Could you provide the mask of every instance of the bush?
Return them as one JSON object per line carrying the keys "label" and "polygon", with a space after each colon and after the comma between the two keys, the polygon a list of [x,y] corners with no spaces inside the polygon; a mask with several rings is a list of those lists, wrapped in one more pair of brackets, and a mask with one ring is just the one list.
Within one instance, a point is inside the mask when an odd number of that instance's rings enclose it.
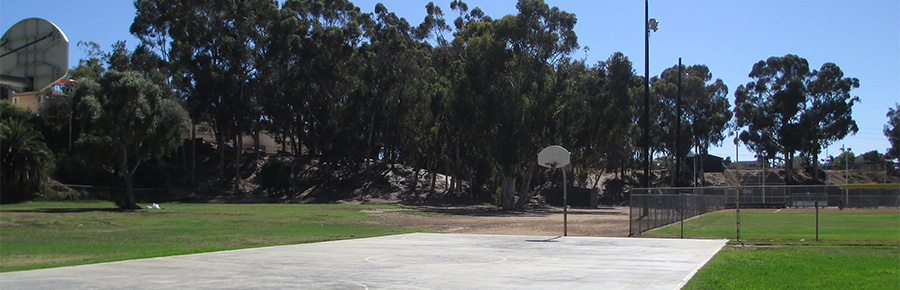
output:
{"label": "bush", "polygon": [[269,158],[267,162],[262,166],[256,177],[260,189],[270,194],[274,194],[281,193],[291,188],[293,173],[293,164],[278,158]]}
{"label": "bush", "polygon": [[28,200],[34,198],[38,192],[44,180],[54,165],[53,154],[47,147],[42,135],[23,120],[19,119],[8,119],[0,123],[0,139],[4,140],[0,144],[0,159],[3,163],[0,167],[0,203],[13,203]]}

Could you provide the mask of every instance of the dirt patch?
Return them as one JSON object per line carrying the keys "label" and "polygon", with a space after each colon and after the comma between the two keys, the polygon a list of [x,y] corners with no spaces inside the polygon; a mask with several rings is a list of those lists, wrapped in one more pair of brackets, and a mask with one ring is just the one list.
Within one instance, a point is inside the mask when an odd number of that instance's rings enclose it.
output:
{"label": "dirt patch", "polygon": [[[501,211],[491,207],[476,206],[462,207],[436,207],[422,206],[396,210],[372,210],[366,212],[376,218],[375,224],[404,227],[416,230],[444,233],[558,236],[563,235],[563,212],[561,208],[545,207],[522,212],[513,212]],[[595,209],[570,209],[568,213],[568,236],[623,237],[628,235],[628,207],[610,207]]]}

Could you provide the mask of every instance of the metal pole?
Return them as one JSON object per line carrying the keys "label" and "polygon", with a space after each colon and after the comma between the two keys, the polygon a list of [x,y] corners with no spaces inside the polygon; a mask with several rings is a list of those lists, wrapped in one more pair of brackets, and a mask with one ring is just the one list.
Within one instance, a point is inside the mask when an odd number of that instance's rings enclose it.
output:
{"label": "metal pole", "polygon": [[649,36],[650,26],[649,28],[648,0],[645,0],[645,28],[644,32],[645,36],[645,68],[644,91],[644,130],[643,134],[644,150],[644,173],[645,177],[644,184],[645,189],[650,187],[650,148],[649,150],[650,143],[649,134],[650,130],[649,113],[649,108],[650,104],[649,97]]}
{"label": "metal pole", "polygon": [[818,203],[818,199],[817,197],[815,201],[816,215],[816,240],[818,243],[819,239],[819,210]]}
{"label": "metal pole", "polygon": [[682,192],[680,195],[680,215],[681,233],[681,237],[683,240],[684,236],[684,195]]}
{"label": "metal pole", "polygon": [[[841,152],[842,150],[842,155],[844,156],[845,168],[845,184],[849,184],[849,156],[845,155],[849,150],[845,149],[845,145],[842,145]],[[848,207],[849,203],[849,189],[845,189],[844,207]]]}
{"label": "metal pole", "polygon": [[740,189],[739,187],[736,191],[736,229],[737,241],[740,242],[740,193]]}
{"label": "metal pole", "polygon": [[676,147],[675,154],[676,163],[675,170],[675,180],[674,185],[676,188],[679,186],[680,168],[680,154],[681,142],[680,138],[681,126],[681,118],[682,110],[681,106],[682,92],[682,60],[679,56],[678,63],[678,93],[676,105],[677,106],[676,125]]}
{"label": "metal pole", "polygon": [[563,205],[564,209],[564,236],[567,236],[567,206],[568,208],[567,199],[567,189],[566,176],[566,172],[564,168],[561,168],[563,175],[563,197],[564,201]]}

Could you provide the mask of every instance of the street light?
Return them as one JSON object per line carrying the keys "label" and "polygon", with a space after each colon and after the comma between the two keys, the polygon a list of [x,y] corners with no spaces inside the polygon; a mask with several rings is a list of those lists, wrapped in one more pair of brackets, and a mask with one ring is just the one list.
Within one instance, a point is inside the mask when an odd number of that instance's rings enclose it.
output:
{"label": "street light", "polygon": [[676,161],[675,170],[675,181],[674,183],[675,187],[679,187],[680,175],[680,161],[681,157],[680,154],[681,142],[680,138],[681,126],[681,120],[682,110],[681,106],[682,92],[682,60],[679,56],[678,63],[678,93],[676,105],[677,106],[676,123],[676,138],[675,163]]}
{"label": "street light", "polygon": [[649,37],[650,31],[657,31],[659,22],[654,19],[649,19],[648,0],[645,0],[645,68],[644,91],[644,120],[643,129],[644,157],[644,173],[645,177],[644,184],[645,189],[650,187],[650,152],[649,148],[650,144],[649,135],[650,130],[649,115],[649,107],[650,103],[649,98]]}
{"label": "street light", "polygon": [[[844,144],[843,143],[841,148],[842,154],[843,157],[844,155],[845,171],[845,180],[844,185],[849,184],[849,164],[850,160],[849,159],[849,155],[846,155],[846,153],[850,153],[852,150],[852,148],[845,148]],[[845,208],[849,203],[849,189],[845,187],[845,195],[844,202]]]}

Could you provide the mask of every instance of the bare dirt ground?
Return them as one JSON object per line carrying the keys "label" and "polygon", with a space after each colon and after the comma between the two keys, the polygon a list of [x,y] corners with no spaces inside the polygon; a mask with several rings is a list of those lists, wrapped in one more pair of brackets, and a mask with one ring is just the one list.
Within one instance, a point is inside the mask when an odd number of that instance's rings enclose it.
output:
{"label": "bare dirt ground", "polygon": [[[458,207],[441,207],[419,206],[404,209],[378,210],[367,211],[367,213],[376,217],[376,224],[405,227],[416,230],[445,233],[490,234],[519,235],[562,236],[564,229],[564,217],[562,208],[548,207],[535,208],[525,212],[504,212],[491,207],[474,206]],[[628,236],[628,207],[606,207],[595,209],[568,209],[568,236],[623,237]]]}

